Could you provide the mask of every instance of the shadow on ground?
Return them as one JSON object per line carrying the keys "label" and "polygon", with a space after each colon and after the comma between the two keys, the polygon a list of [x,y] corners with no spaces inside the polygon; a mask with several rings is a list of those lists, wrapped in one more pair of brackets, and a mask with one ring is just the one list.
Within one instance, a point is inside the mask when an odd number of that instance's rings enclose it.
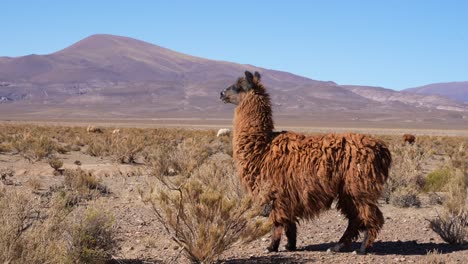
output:
{"label": "shadow on ground", "polygon": [[132,259],[114,259],[110,261],[109,264],[154,264],[165,263],[161,260],[155,260],[157,259],[152,260],[148,260]]}
{"label": "shadow on ground", "polygon": [[299,257],[295,256],[283,256],[279,254],[275,255],[269,254],[270,255],[245,258],[232,259],[224,260],[221,262],[224,264],[257,264],[280,263],[287,263],[298,264],[314,262],[317,261],[312,258],[306,258],[303,256]]}
{"label": "shadow on ground", "polygon": [[[374,243],[373,247],[368,250],[368,252],[377,255],[426,255],[429,251],[436,250],[440,253],[450,253],[458,251],[466,250],[468,249],[468,245],[452,245],[445,243],[419,243],[413,240],[411,241],[381,241]],[[329,248],[333,247],[336,243],[324,243],[322,244],[310,245],[299,249],[299,251],[325,251]],[[353,243],[345,252],[351,252],[359,248],[360,243]]]}

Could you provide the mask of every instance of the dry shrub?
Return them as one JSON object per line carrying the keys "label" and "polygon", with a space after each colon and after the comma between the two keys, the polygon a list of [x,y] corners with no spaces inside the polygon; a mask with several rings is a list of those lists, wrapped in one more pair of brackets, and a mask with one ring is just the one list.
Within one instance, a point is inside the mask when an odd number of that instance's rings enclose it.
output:
{"label": "dry shrub", "polygon": [[30,194],[15,192],[17,191],[0,191],[0,237],[0,262],[7,263],[63,263],[66,255],[65,249],[61,240],[60,230],[63,230],[63,221],[68,213],[56,206],[55,199],[48,203],[48,209],[44,212],[38,200]]}
{"label": "dry shrub", "polygon": [[444,206],[445,210],[451,213],[455,213],[457,214],[465,210],[466,210],[466,206],[467,190],[468,185],[466,181],[467,174],[457,170],[454,175],[447,184],[445,188],[447,192],[447,198],[444,202]]}
{"label": "dry shrub", "polygon": [[58,171],[63,165],[63,161],[55,157],[54,157],[50,159],[49,158],[48,164],[56,171]]}
{"label": "dry shrub", "polygon": [[439,215],[436,219],[429,220],[431,229],[435,232],[445,241],[450,244],[464,244],[468,237],[468,211],[462,211],[458,213],[451,212],[447,212],[441,216]]}
{"label": "dry shrub", "polygon": [[[160,188],[153,188],[145,200],[151,204],[158,219],[163,225],[172,239],[183,251],[190,261],[197,263],[210,263],[216,260],[220,254],[241,240],[250,241],[259,237],[270,231],[270,227],[264,218],[257,217],[259,209],[252,201],[239,187],[239,182],[235,174],[234,166],[231,159],[214,158],[206,148],[198,140],[187,140],[168,152],[166,156],[171,162],[162,161],[163,155],[159,156],[155,166],[155,176],[159,179]],[[169,176],[165,173],[169,170],[160,164],[173,164],[177,169],[177,174]]]}
{"label": "dry shrub", "polygon": [[67,230],[65,237],[67,244],[67,260],[71,263],[106,263],[111,259],[116,247],[115,232],[114,220],[110,213],[104,210],[95,208],[89,208],[83,213],[83,217],[79,217]]}
{"label": "dry shrub", "polygon": [[115,246],[113,222],[113,218],[106,210],[89,209],[84,213],[80,211],[73,214],[70,208],[66,206],[62,196],[55,193],[41,199],[30,193],[0,189],[0,263],[20,264],[25,263],[106,263]]}
{"label": "dry shrub", "polygon": [[27,182],[28,186],[29,186],[35,191],[39,190],[42,186],[42,182],[36,177],[35,177],[31,179]]}
{"label": "dry shrub", "polygon": [[430,205],[441,205],[445,202],[446,198],[446,196],[442,195],[442,194],[434,192],[428,194],[429,202]]}
{"label": "dry shrub", "polygon": [[436,218],[429,221],[433,231],[440,235],[443,240],[451,244],[464,244],[468,238],[468,209],[466,205],[467,191],[466,175],[460,171],[456,171],[455,176],[451,178],[449,182],[446,186],[448,193],[447,199],[444,203],[444,213]]}
{"label": "dry shrub", "polygon": [[130,164],[136,162],[137,156],[142,152],[149,140],[150,139],[140,135],[130,135],[122,136],[119,134],[112,137],[111,155],[119,162],[124,163]]}
{"label": "dry shrub", "polygon": [[0,153],[5,153],[10,152],[12,151],[12,147],[10,143],[4,142],[0,142]]}
{"label": "dry shrub", "polygon": [[404,190],[413,190],[417,191],[421,190],[424,185],[423,166],[429,155],[428,155],[427,151],[415,145],[406,145],[402,146],[399,143],[390,145],[390,149],[392,153],[392,157],[393,159],[389,179],[388,179],[383,192],[382,196],[388,203],[392,199],[392,195],[397,192],[401,195]]}
{"label": "dry shrub", "polygon": [[88,141],[88,146],[86,150],[86,154],[97,157],[104,157],[110,155],[111,151],[112,139],[113,138],[109,136],[105,136],[99,137],[101,136],[97,136],[92,138]]}
{"label": "dry shrub", "polygon": [[421,205],[421,202],[418,196],[417,192],[411,189],[400,189],[393,193],[392,193],[390,201],[393,206],[404,208],[413,207],[417,207],[418,209]]}
{"label": "dry shrub", "polygon": [[64,184],[66,189],[72,191],[72,195],[67,196],[71,203],[74,203],[77,199],[79,203],[79,201],[85,199],[91,199],[103,193],[108,193],[109,191],[107,187],[101,183],[101,181],[94,176],[91,172],[83,170],[80,168],[76,169],[65,169],[63,175],[64,173]]}
{"label": "dry shrub", "polygon": [[13,148],[20,153],[26,158],[33,161],[38,161],[42,159],[50,156],[54,154],[58,148],[58,144],[47,136],[38,134],[34,132],[26,132],[22,134],[17,134],[15,138],[12,143]]}

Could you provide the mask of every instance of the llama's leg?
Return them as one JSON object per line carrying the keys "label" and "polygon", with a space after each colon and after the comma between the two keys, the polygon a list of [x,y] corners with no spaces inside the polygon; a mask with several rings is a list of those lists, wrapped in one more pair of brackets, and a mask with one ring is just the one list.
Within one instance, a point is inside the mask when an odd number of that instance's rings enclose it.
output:
{"label": "llama's leg", "polygon": [[352,241],[356,240],[359,235],[359,229],[362,224],[358,216],[358,212],[357,207],[352,201],[353,200],[348,197],[344,198],[340,198],[338,201],[337,208],[341,210],[341,211],[348,219],[348,224],[347,228],[337,244],[333,247],[326,250],[329,252],[339,252],[344,248],[350,245]]}
{"label": "llama's leg", "polygon": [[285,231],[288,241],[285,247],[287,251],[294,251],[296,250],[297,234],[297,227],[295,222],[289,222],[285,227]]}
{"label": "llama's leg", "polygon": [[272,236],[270,246],[267,247],[267,251],[270,252],[277,252],[279,247],[280,242],[283,230],[283,225],[280,224],[275,222],[274,225],[272,232]]}
{"label": "llama's leg", "polygon": [[371,247],[384,223],[384,218],[382,213],[376,204],[363,204],[358,209],[359,213],[359,217],[364,225],[359,229],[364,231],[364,238],[361,245],[360,249],[358,253],[365,254],[367,249]]}
{"label": "llama's leg", "polygon": [[366,252],[367,244],[369,239],[369,235],[368,230],[365,230],[364,233],[364,237],[359,250],[358,253],[363,254],[367,253]]}
{"label": "llama's leg", "polygon": [[356,240],[359,235],[359,227],[361,223],[358,218],[354,217],[355,218],[349,218],[348,221],[348,226],[344,233],[337,244],[331,248],[328,249],[327,252],[339,252],[344,248],[348,247],[351,243],[352,241]]}

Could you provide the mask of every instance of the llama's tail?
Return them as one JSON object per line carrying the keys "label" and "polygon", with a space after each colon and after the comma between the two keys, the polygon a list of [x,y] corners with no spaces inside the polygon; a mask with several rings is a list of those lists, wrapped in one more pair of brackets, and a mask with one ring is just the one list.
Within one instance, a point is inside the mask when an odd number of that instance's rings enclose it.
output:
{"label": "llama's tail", "polygon": [[389,171],[392,161],[392,159],[390,151],[387,146],[384,142],[379,140],[376,145],[376,161],[381,172],[384,177],[384,181],[388,180]]}

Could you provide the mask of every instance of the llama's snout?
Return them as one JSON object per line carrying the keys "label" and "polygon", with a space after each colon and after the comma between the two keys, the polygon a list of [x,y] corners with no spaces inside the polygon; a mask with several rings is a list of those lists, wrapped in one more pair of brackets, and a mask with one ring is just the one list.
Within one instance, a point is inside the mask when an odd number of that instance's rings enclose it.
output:
{"label": "llama's snout", "polygon": [[225,103],[227,103],[227,99],[225,91],[221,91],[220,95],[220,99]]}

